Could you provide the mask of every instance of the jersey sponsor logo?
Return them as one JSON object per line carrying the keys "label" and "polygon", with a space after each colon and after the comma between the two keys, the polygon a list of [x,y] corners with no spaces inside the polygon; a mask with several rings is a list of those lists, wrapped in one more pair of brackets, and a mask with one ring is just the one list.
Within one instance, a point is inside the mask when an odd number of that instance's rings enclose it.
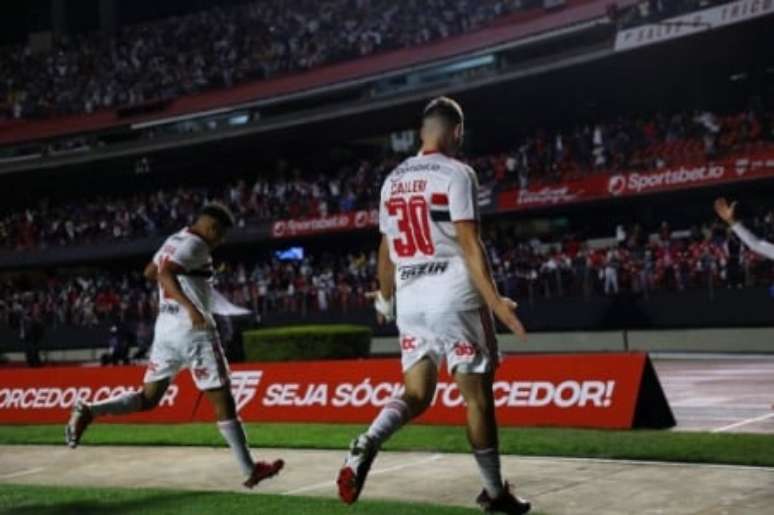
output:
{"label": "jersey sponsor logo", "polygon": [[179,314],[180,309],[179,305],[166,303],[159,303],[159,313],[175,314]]}
{"label": "jersey sponsor logo", "polygon": [[421,163],[402,164],[391,173],[389,177],[390,181],[394,183],[400,181],[403,176],[410,173],[435,172],[441,170],[441,165],[433,162],[419,162]]}
{"label": "jersey sponsor logo", "polygon": [[255,397],[264,372],[257,370],[246,370],[244,371],[235,371],[231,373],[230,378],[231,390],[236,405],[237,413],[252,401]]}
{"label": "jersey sponsor logo", "polygon": [[444,274],[447,270],[449,265],[449,261],[434,261],[413,265],[401,266],[398,268],[401,280],[405,281],[406,280],[417,278],[422,276],[437,275]]}

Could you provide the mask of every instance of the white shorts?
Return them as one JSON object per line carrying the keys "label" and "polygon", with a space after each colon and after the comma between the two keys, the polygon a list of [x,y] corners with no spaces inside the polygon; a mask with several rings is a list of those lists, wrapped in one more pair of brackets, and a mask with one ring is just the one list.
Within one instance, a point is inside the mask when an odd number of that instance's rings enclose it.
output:
{"label": "white shorts", "polygon": [[200,330],[189,329],[185,331],[174,331],[158,333],[154,336],[147,368],[144,378],[145,383],[155,382],[167,379],[172,379],[182,368],[188,368],[198,389],[203,390],[209,390],[219,388],[229,384],[229,369],[223,353],[218,334],[216,329]]}
{"label": "white shorts", "polygon": [[488,309],[483,308],[469,311],[438,313],[427,313],[423,312],[403,314],[399,314],[397,321],[400,335],[401,359],[403,371],[407,371],[423,358],[429,357],[439,368],[444,358],[450,375],[456,372],[479,374],[488,372],[496,368],[499,360],[492,316]]}

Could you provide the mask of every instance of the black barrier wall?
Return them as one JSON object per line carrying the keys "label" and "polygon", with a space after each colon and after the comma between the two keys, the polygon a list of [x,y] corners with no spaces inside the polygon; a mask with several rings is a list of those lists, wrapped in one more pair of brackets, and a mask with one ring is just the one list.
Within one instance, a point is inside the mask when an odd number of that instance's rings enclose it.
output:
{"label": "black barrier wall", "polygon": [[[774,326],[774,301],[765,287],[739,290],[730,289],[716,291],[711,301],[705,291],[656,294],[647,299],[630,296],[608,297],[593,297],[589,299],[562,299],[521,304],[519,314],[530,332],[566,331],[603,331],[610,330],[754,327]],[[398,333],[394,325],[378,326],[372,309],[364,308],[343,313],[335,311],[300,313],[266,313],[262,319],[262,325],[269,326],[293,323],[351,323],[371,325],[375,336],[391,336]],[[77,328],[64,326],[46,327],[38,345],[39,350],[80,349],[106,347],[109,325],[92,328]],[[4,327],[0,329],[0,352],[22,352],[24,348],[16,329]],[[245,329],[256,324],[247,318],[239,320],[238,327]]]}

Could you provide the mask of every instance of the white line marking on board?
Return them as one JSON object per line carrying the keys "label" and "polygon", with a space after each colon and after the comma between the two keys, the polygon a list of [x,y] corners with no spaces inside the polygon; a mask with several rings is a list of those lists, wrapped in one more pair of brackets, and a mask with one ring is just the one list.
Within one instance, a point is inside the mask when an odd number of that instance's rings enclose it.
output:
{"label": "white line marking on board", "polygon": [[[378,469],[370,472],[369,476],[383,474],[398,471],[436,461],[440,460],[444,456],[441,454],[435,454],[427,458],[408,463],[382,469]],[[283,495],[292,495],[308,491],[329,487],[336,487],[336,481],[326,481],[324,482],[318,483],[295,489],[283,492]]]}
{"label": "white line marking on board", "polygon": [[756,417],[750,418],[725,426],[715,429],[710,432],[714,433],[723,432],[740,427],[765,420],[774,417],[774,413],[768,413],[770,414],[763,415]]}
{"label": "white line marking on board", "polygon": [[29,469],[7,474],[0,475],[0,480],[4,479],[8,479],[30,475],[37,473],[44,470],[44,467],[37,467],[35,468]]}

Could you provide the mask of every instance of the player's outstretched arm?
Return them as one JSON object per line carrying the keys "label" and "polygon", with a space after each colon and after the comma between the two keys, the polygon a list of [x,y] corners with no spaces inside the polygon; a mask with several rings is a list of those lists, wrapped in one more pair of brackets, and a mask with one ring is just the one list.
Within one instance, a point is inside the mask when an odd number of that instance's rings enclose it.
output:
{"label": "player's outstretched arm", "polygon": [[455,225],[458,241],[462,249],[465,261],[475,286],[478,290],[489,308],[494,312],[495,316],[513,332],[521,338],[526,340],[526,331],[523,325],[515,313],[518,304],[510,299],[499,295],[495,286],[491,273],[483,244],[480,238],[478,222],[474,221],[457,221]]}
{"label": "player's outstretched arm", "polygon": [[729,204],[725,198],[720,198],[715,201],[714,207],[716,212],[721,219],[727,223],[744,244],[754,252],[770,259],[774,259],[774,244],[758,238],[745,227],[742,223],[737,220],[735,213],[737,202],[733,202]]}
{"label": "player's outstretched arm", "polygon": [[166,261],[158,271],[158,281],[165,294],[180,304],[186,310],[190,317],[194,328],[199,329],[205,329],[209,325],[207,321],[199,310],[184,293],[178,280],[177,276],[185,271],[182,266],[172,261]]}

